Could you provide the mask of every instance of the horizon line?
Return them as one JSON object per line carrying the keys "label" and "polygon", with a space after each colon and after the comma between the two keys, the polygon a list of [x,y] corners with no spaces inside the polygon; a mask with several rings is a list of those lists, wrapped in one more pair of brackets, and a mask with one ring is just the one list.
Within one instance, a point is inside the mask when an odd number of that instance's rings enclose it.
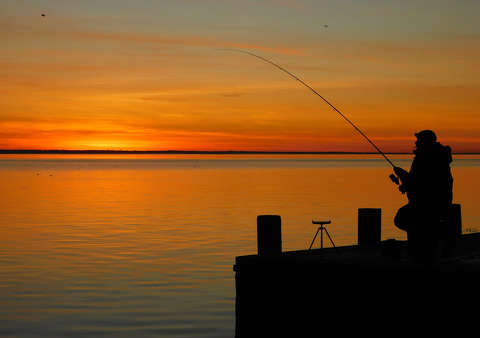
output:
{"label": "horizon line", "polygon": [[[0,149],[0,154],[300,154],[351,154],[380,154],[377,152],[367,152],[345,151],[258,151],[236,150],[214,150],[210,151],[204,150],[91,150],[87,149],[83,150],[53,149],[37,150],[39,149]],[[480,152],[456,152],[452,154],[465,155],[479,155]],[[384,152],[385,154],[398,155],[413,154],[412,152]]]}

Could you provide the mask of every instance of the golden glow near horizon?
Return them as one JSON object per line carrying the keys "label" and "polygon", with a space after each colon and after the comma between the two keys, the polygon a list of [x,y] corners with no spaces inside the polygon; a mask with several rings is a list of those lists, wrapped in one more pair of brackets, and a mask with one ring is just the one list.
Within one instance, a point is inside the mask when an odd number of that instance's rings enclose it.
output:
{"label": "golden glow near horizon", "polygon": [[342,111],[385,151],[410,151],[413,145],[413,133],[426,128],[435,130],[441,142],[451,145],[455,152],[479,152],[480,26],[476,16],[480,9],[480,3],[468,2],[427,1],[417,5],[404,3],[329,1],[274,0],[233,2],[173,0],[160,2],[151,0],[136,2],[110,0],[71,2],[47,0],[40,6],[38,2],[5,0],[0,4],[1,32],[2,39],[0,67],[0,149],[238,150],[297,151],[371,151],[375,150],[320,99],[278,70],[249,56],[216,50],[225,47],[251,50],[282,65],[308,82]]}

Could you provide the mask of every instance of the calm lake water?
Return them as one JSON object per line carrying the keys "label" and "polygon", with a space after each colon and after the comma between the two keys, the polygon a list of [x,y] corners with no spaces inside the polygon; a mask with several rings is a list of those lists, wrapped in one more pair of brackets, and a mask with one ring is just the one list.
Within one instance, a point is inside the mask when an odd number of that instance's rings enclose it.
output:
{"label": "calm lake water", "polygon": [[[363,207],[382,208],[382,238],[405,238],[404,234],[394,228],[392,219],[397,209],[406,202],[388,177],[391,171],[386,162],[377,156],[277,155],[240,155],[230,156],[198,155],[137,156],[121,155],[0,155],[0,337],[234,337],[234,274],[232,270],[235,256],[256,253],[256,215],[277,214],[282,216],[283,250],[307,249],[316,229],[310,220],[325,218],[333,220],[328,229],[337,245],[355,244],[357,209]],[[456,156],[452,168],[455,180],[454,202],[462,204],[464,232],[480,231],[480,210],[478,204],[480,156]],[[394,163],[408,169],[411,156],[392,156]]]}

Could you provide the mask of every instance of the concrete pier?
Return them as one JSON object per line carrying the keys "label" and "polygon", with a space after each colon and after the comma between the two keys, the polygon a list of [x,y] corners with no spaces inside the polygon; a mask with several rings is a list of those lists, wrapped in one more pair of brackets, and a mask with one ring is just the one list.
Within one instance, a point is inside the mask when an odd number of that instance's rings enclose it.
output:
{"label": "concrete pier", "polygon": [[252,255],[236,257],[234,268],[236,285],[236,338],[256,337],[359,337],[365,335],[369,337],[473,337],[478,335],[477,321],[480,315],[480,294],[477,289],[480,284],[480,234],[459,235],[453,255],[429,266],[414,263],[408,258],[407,241],[387,240],[374,245],[358,245],[333,248],[305,250],[278,253],[274,255]]}

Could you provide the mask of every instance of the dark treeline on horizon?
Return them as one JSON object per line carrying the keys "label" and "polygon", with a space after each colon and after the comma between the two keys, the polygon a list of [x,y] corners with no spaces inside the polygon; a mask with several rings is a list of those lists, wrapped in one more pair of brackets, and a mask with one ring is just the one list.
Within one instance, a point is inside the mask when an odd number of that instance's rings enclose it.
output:
{"label": "dark treeline on horizon", "polygon": [[[204,151],[182,150],[153,150],[149,151],[133,150],[45,150],[23,149],[18,150],[16,149],[11,150],[9,149],[0,149],[0,154],[376,154],[376,152],[358,152],[336,151],[313,152],[309,151],[304,152],[300,151]],[[393,154],[408,154],[406,153],[390,153]]]}
{"label": "dark treeline on horizon", "polygon": [[[180,150],[149,151],[131,150],[45,150],[23,149],[0,149],[0,154],[299,154],[299,155],[303,154],[307,155],[312,154],[379,154],[376,152],[363,152],[341,151],[323,151],[319,152],[309,151],[301,152],[303,151],[202,151]],[[386,154],[411,154],[411,152],[386,152]],[[470,152],[466,153],[454,153],[457,154],[474,155],[480,153],[474,152]]]}

